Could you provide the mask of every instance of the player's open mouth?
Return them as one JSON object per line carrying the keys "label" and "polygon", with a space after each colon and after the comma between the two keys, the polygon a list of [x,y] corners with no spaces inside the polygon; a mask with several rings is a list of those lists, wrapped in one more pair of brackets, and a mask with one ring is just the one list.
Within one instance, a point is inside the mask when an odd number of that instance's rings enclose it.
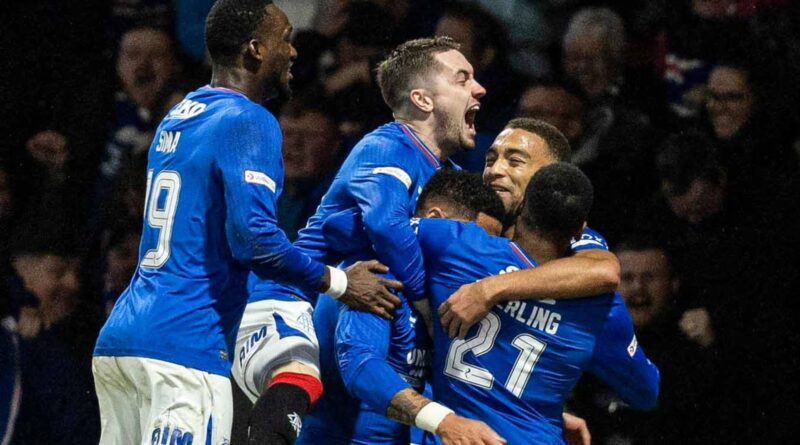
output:
{"label": "player's open mouth", "polygon": [[500,185],[492,184],[490,184],[490,188],[497,193],[500,194],[502,193],[511,195],[510,194],[510,190],[507,188]]}
{"label": "player's open mouth", "polygon": [[478,112],[480,108],[480,104],[475,104],[469,107],[465,115],[465,121],[469,130],[471,135],[474,137],[477,133],[475,125],[475,119]]}

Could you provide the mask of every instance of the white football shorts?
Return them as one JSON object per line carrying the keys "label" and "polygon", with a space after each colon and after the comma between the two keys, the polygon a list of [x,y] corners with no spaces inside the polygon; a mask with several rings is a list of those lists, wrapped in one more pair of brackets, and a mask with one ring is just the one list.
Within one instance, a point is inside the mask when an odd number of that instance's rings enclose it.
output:
{"label": "white football shorts", "polygon": [[277,366],[291,362],[299,362],[313,369],[319,374],[319,346],[313,323],[313,309],[310,303],[304,301],[262,300],[247,305],[238,332],[232,369],[232,375],[236,383],[254,403],[265,387],[266,379]]}
{"label": "white football shorts", "polygon": [[101,416],[101,434],[100,445],[162,444],[185,445],[229,445],[232,422],[232,389],[228,378],[163,361],[137,357],[121,357],[102,356],[93,358],[92,367]]}

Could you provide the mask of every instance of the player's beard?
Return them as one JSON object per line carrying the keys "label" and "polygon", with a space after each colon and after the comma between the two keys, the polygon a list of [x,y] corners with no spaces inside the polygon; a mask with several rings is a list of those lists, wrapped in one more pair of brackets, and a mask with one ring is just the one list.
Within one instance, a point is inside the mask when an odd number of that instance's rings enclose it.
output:
{"label": "player's beard", "polygon": [[456,117],[446,112],[434,109],[434,115],[440,124],[441,132],[439,132],[440,137],[437,142],[441,148],[451,153],[457,153],[463,151],[473,150],[476,142],[463,133],[463,122],[464,116],[460,116]]}
{"label": "player's beard", "polygon": [[277,78],[272,81],[266,89],[265,87],[261,103],[266,104],[270,102],[277,104],[278,109],[292,98],[292,90],[288,81],[284,82],[283,79]]}

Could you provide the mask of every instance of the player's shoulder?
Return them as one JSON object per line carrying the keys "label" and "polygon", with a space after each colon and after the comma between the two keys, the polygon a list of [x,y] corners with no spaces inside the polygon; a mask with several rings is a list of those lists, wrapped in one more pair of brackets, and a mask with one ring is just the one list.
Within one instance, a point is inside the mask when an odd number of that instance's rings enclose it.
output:
{"label": "player's shoulder", "polygon": [[382,158],[400,163],[413,158],[414,152],[408,138],[402,130],[401,125],[395,122],[382,125],[366,135],[359,141],[353,149],[353,155],[361,157],[374,158]]}
{"label": "player's shoulder", "polygon": [[[256,128],[260,127],[267,128],[278,128],[277,118],[263,106],[252,101],[243,94],[235,91],[222,88],[214,88],[206,86],[198,89],[187,95],[183,102],[194,104],[195,108],[205,107],[205,112],[222,125],[241,126]],[[179,108],[180,104],[170,111],[169,117]]]}
{"label": "player's shoulder", "polygon": [[605,238],[597,231],[587,226],[582,233],[580,239],[573,239],[571,245],[572,251],[577,251],[591,249],[596,249],[609,250],[608,244]]}
{"label": "player's shoulder", "polygon": [[490,248],[499,242],[507,245],[507,240],[489,235],[486,231],[474,222],[467,222],[441,218],[421,218],[411,222],[416,231],[423,251],[436,251],[440,252],[449,247],[459,246],[464,247],[468,246],[484,248]]}

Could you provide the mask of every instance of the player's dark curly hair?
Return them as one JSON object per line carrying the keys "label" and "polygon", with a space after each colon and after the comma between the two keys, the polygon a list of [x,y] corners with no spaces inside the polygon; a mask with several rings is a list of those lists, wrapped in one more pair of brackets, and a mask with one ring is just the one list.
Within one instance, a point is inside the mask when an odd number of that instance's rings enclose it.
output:
{"label": "player's dark curly hair", "polygon": [[462,171],[443,169],[434,174],[424,188],[417,202],[417,211],[424,209],[437,200],[441,200],[452,206],[457,215],[452,215],[467,220],[475,220],[480,212],[502,221],[505,217],[505,211],[502,203],[497,194],[483,183],[479,174]]}
{"label": "player's dark curly hair", "polygon": [[524,203],[520,217],[520,221],[531,229],[543,234],[549,238],[558,240],[567,239],[579,231],[586,220],[591,209],[593,200],[593,188],[591,182],[582,171],[570,163],[558,162],[541,168],[532,178],[526,190]]}
{"label": "player's dark curly hair", "polygon": [[571,155],[571,150],[569,142],[563,134],[555,127],[541,120],[532,118],[515,118],[508,122],[504,129],[521,129],[537,135],[546,142],[548,150],[555,161],[563,162],[567,162]]}
{"label": "player's dark curly hair", "polygon": [[395,48],[389,56],[378,65],[377,72],[377,78],[384,101],[393,111],[402,110],[405,106],[408,93],[412,88],[412,83],[418,78],[427,74],[430,70],[438,65],[434,58],[435,54],[452,50],[458,50],[461,46],[450,37],[441,36],[432,38],[424,38],[407,41]]}
{"label": "player's dark curly hair", "polygon": [[217,0],[212,7],[206,19],[205,42],[213,62],[223,66],[229,66],[233,64],[242,47],[254,34],[266,15],[266,7],[274,2],[270,0]]}

